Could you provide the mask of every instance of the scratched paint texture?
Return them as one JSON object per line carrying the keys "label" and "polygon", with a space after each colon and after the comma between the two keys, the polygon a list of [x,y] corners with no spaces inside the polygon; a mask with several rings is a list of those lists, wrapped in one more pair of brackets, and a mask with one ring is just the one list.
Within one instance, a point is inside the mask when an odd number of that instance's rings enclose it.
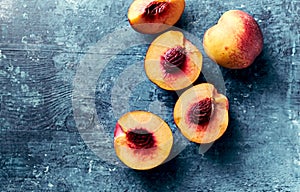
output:
{"label": "scratched paint texture", "polygon": [[[88,146],[82,138],[77,128],[73,115],[72,100],[73,80],[80,62],[94,45],[106,35],[113,32],[116,28],[128,26],[126,14],[131,1],[61,0],[57,1],[33,0],[0,0],[0,191],[299,191],[300,169],[300,119],[300,4],[299,0],[289,0],[231,1],[186,0],[186,9],[181,19],[176,26],[202,39],[205,30],[217,22],[222,13],[230,9],[240,9],[248,12],[254,16],[261,28],[264,36],[264,48],[262,53],[252,66],[243,70],[230,70],[221,68],[225,82],[226,92],[230,102],[230,125],[224,136],[219,140],[204,154],[200,155],[196,144],[190,144],[173,160],[155,169],[145,172],[135,171],[112,164],[98,157]],[[101,101],[109,100],[110,96],[100,93],[110,90],[116,78],[122,71],[124,63],[141,62],[147,50],[146,46],[130,47],[112,59],[111,64],[99,78],[96,99],[97,112],[104,125],[113,125],[109,114],[110,104]],[[134,108],[141,107],[144,103],[159,98],[165,100],[173,97],[149,83],[138,85],[130,97]],[[122,34],[118,37],[122,40]]]}

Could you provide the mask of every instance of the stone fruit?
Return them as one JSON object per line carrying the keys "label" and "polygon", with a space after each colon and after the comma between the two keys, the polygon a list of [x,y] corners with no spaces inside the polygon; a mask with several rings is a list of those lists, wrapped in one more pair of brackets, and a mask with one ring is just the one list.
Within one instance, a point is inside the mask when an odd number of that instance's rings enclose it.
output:
{"label": "stone fruit", "polygon": [[179,31],[169,31],[162,34],[155,39],[151,44],[148,49],[145,59],[144,66],[146,74],[151,81],[163,89],[168,90],[179,90],[185,88],[189,86],[196,81],[200,74],[202,67],[202,55],[200,51],[189,41],[185,38],[183,33]]}
{"label": "stone fruit", "polygon": [[214,85],[207,83],[202,83],[191,88],[185,91],[179,98],[175,105],[174,112],[174,119],[175,123],[180,130],[183,135],[189,140],[193,142],[200,143],[210,143],[216,140],[223,135],[227,128],[229,119],[228,115],[229,103],[227,97],[223,95],[218,93]]}
{"label": "stone fruit", "polygon": [[172,132],[168,125],[159,117],[152,113],[144,111],[135,111],[124,114],[118,121],[115,128],[114,135],[114,146],[116,154],[121,161],[130,168],[140,170],[147,170],[155,167],[163,163],[167,159],[170,154],[172,148],[173,142],[173,137]]}
{"label": "stone fruit", "polygon": [[263,36],[259,26],[253,17],[247,13],[239,10],[231,10],[224,13],[220,18],[217,24],[208,29],[205,33],[203,39],[203,43],[204,49],[207,55],[213,60],[220,65],[227,68],[234,69],[240,69],[245,68],[252,64],[257,56],[260,54],[263,48]]}
{"label": "stone fruit", "polygon": [[133,29],[141,33],[148,34],[154,34],[162,32],[166,30],[175,24],[180,18],[184,11],[185,5],[185,0],[134,0],[130,7],[128,11],[128,18],[129,22]]}

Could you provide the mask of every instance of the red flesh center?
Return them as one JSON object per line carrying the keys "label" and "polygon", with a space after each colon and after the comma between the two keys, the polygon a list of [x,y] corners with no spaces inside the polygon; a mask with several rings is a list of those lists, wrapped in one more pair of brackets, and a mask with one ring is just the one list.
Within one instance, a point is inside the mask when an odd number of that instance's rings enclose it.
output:
{"label": "red flesh center", "polygon": [[154,1],[150,3],[145,9],[145,15],[152,17],[152,16],[156,16],[162,14],[168,5],[168,3],[166,2],[160,2]]}
{"label": "red flesh center", "polygon": [[195,124],[201,125],[209,122],[212,111],[212,99],[210,98],[206,98],[194,104],[191,108],[188,115],[189,117],[190,122],[194,123]]}
{"label": "red flesh center", "polygon": [[169,49],[161,59],[161,63],[163,67],[167,73],[173,73],[179,71],[186,60],[186,53],[184,48],[180,46],[177,46],[177,47],[170,49]]}
{"label": "red flesh center", "polygon": [[126,135],[128,142],[129,147],[135,149],[148,149],[154,147],[155,147],[155,139],[152,133],[151,133],[144,129],[140,128],[139,129],[135,129],[128,132]]}

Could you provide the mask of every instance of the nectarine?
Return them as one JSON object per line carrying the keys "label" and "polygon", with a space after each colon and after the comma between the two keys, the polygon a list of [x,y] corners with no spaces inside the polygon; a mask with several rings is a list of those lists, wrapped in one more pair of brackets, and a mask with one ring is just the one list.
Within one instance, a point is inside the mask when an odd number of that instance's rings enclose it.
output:
{"label": "nectarine", "polygon": [[172,148],[173,142],[173,137],[172,132],[170,128],[161,118],[154,114],[149,112],[143,111],[133,111],[127,113],[120,118],[117,123],[115,128],[114,135],[114,146],[117,157],[121,160],[124,164],[133,169],[141,170],[145,170],[153,168],[160,165],[167,159],[170,154]]}
{"label": "nectarine", "polygon": [[207,30],[204,35],[203,39],[203,43],[204,49],[207,55],[213,60],[220,65],[227,68],[236,69],[240,69],[245,68],[252,64],[257,56],[260,54],[263,48],[263,36],[259,26],[253,17],[247,13],[243,11],[239,10],[231,10],[224,13],[220,18],[217,24]]}
{"label": "nectarine", "polygon": [[195,86],[185,91],[179,98],[175,105],[174,110],[174,119],[175,123],[180,130],[183,135],[189,140],[193,142],[200,143],[210,143],[216,140],[223,135],[227,128],[228,124],[228,115],[229,103],[227,97],[217,92],[216,88],[212,84],[208,83],[203,83]]}
{"label": "nectarine", "polygon": [[134,0],[130,7],[128,11],[128,18],[129,22],[133,29],[141,33],[148,34],[154,34],[162,32],[166,30],[175,24],[180,18],[184,10],[185,6],[185,0]]}
{"label": "nectarine", "polygon": [[178,31],[169,31],[162,34],[155,39],[151,44],[148,49],[145,59],[144,65],[146,74],[149,79],[154,83],[163,89],[170,90],[179,90],[185,88],[189,86],[196,81],[200,74],[202,67],[202,55],[200,51],[191,42],[187,40],[182,32]]}

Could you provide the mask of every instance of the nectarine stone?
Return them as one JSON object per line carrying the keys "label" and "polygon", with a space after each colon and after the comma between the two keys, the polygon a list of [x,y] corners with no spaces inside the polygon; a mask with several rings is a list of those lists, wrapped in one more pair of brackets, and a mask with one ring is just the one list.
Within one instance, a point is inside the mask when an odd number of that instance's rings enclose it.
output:
{"label": "nectarine stone", "polygon": [[180,18],[184,10],[185,6],[185,0],[134,0],[130,7],[128,11],[128,18],[129,22],[133,29],[141,33],[148,34],[154,34],[162,32],[166,30],[175,24]]}
{"label": "nectarine stone", "polygon": [[133,111],[125,114],[120,118],[116,124],[114,135],[114,146],[117,157],[121,160],[124,164],[133,169],[141,170],[145,170],[153,168],[160,165],[167,159],[170,154],[172,148],[173,142],[173,137],[172,132],[170,128],[161,118],[154,114],[149,112],[143,111]]}
{"label": "nectarine stone", "polygon": [[263,48],[263,37],[262,33],[258,24],[252,16],[245,12],[240,10],[231,10],[224,13],[220,18],[217,24],[208,29],[205,33],[203,39],[203,46],[205,51],[208,56],[218,64],[224,67],[232,69],[240,69],[245,68],[252,64],[256,58],[261,52]]}
{"label": "nectarine stone", "polygon": [[130,130],[126,135],[126,139],[128,140],[128,146],[133,149],[147,149],[151,148],[156,147],[156,143],[154,134],[149,132],[145,129],[141,128],[137,128],[137,129]]}
{"label": "nectarine stone", "polygon": [[209,122],[212,111],[212,99],[210,98],[207,98],[203,99],[198,102],[197,102],[193,105],[191,107],[188,113],[189,121],[192,123],[202,125]]}
{"label": "nectarine stone", "polygon": [[223,135],[227,128],[228,124],[228,113],[229,105],[227,97],[222,94],[218,93],[216,89],[213,84],[207,83],[203,83],[195,86],[185,91],[179,98],[175,105],[174,110],[174,119],[175,123],[185,137],[191,141],[198,143],[210,143],[216,140]]}
{"label": "nectarine stone", "polygon": [[186,39],[183,33],[179,31],[169,31],[162,34],[155,39],[151,44],[148,49],[145,59],[144,65],[146,74],[149,79],[154,83],[163,89],[170,90],[179,90],[187,87],[197,80],[201,72],[202,66],[202,55],[195,45]]}
{"label": "nectarine stone", "polygon": [[186,55],[185,50],[183,47],[179,46],[178,47],[172,48],[167,51],[161,59],[161,63],[164,69],[167,73],[174,73],[180,70],[183,64],[185,63],[186,59]]}

